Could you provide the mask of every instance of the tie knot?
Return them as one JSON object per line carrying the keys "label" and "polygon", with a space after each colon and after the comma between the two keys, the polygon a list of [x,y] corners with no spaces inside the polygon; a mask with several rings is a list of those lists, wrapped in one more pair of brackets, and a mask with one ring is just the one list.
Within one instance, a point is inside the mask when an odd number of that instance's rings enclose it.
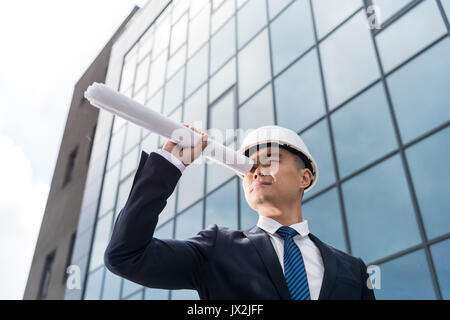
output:
{"label": "tie knot", "polygon": [[285,240],[287,239],[285,238],[291,238],[299,233],[294,229],[290,227],[286,226],[282,226],[275,232],[278,234]]}

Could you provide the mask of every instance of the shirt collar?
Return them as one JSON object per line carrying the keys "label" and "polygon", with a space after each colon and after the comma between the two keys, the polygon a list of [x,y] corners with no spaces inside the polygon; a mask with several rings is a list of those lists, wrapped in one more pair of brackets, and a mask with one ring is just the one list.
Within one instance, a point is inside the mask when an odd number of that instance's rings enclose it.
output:
{"label": "shirt collar", "polygon": [[[280,223],[273,219],[262,215],[259,215],[257,226],[264,230],[272,235],[275,235],[280,236],[275,232],[282,226]],[[309,233],[308,221],[304,219],[303,220],[303,221],[293,224],[288,227],[290,227],[297,231],[301,237],[307,236]]]}

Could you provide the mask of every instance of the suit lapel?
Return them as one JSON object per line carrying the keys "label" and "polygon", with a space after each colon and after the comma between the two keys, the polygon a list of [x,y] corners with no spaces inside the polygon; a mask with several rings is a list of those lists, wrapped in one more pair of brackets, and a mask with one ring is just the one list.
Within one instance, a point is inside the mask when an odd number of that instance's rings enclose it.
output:
{"label": "suit lapel", "polygon": [[271,278],[280,296],[284,300],[289,300],[291,299],[289,291],[283,273],[282,269],[275,251],[268,235],[263,230],[256,226],[249,231],[244,233],[253,244],[256,248]]}
{"label": "suit lapel", "polygon": [[[256,248],[280,296],[284,300],[290,300],[291,298],[278,258],[268,235],[262,229],[256,226],[249,231],[244,233]],[[324,275],[318,300],[324,300],[329,299],[336,279],[336,270],[337,268],[335,255],[329,247],[311,233],[308,234],[310,238],[320,250],[324,266]]]}
{"label": "suit lapel", "polygon": [[322,258],[324,267],[324,274],[321,288],[318,300],[324,300],[329,299],[336,279],[337,268],[335,255],[330,248],[315,236],[311,233],[308,234],[310,238],[316,245],[319,249],[321,253]]}

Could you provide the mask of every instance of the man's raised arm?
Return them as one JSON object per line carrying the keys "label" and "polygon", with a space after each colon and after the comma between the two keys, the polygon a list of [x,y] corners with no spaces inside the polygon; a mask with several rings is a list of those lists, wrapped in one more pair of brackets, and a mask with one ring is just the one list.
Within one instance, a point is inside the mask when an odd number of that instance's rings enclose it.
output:
{"label": "man's raised arm", "polygon": [[216,241],[217,231],[217,225],[213,225],[194,236],[185,240],[165,239],[158,239],[153,237],[159,215],[167,204],[167,200],[173,192],[181,176],[180,170],[159,153],[153,152],[149,155],[143,151],[127,202],[116,219],[110,241],[104,253],[104,261],[107,268],[113,273],[132,281],[148,287],[170,289],[196,289],[200,286],[202,270],[211,254]]}

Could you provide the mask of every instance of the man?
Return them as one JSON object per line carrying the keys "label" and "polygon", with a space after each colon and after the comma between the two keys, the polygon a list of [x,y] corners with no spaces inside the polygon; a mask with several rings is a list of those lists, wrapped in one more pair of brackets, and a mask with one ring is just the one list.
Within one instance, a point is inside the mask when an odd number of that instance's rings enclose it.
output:
{"label": "man", "polygon": [[[169,289],[193,289],[198,291],[200,299],[285,299],[302,300],[345,299],[375,299],[368,277],[366,266],[362,259],[351,256],[322,242],[309,231],[307,221],[302,218],[301,203],[304,191],[308,191],[316,183],[318,175],[317,165],[299,136],[291,130],[276,126],[268,126],[259,128],[247,136],[240,151],[254,160],[254,167],[245,175],[240,175],[247,202],[260,215],[257,225],[247,233],[212,224],[192,237],[184,240],[154,238],[153,234],[158,221],[158,215],[162,212],[184,169],[201,154],[207,144],[207,134],[186,124],[188,128],[202,134],[203,140],[196,147],[183,149],[171,141],[167,141],[161,150],[148,154],[143,151],[127,202],[116,220],[112,236],[104,255],[105,264],[111,272],[147,287]],[[261,138],[271,131],[278,131],[273,138]]]}

